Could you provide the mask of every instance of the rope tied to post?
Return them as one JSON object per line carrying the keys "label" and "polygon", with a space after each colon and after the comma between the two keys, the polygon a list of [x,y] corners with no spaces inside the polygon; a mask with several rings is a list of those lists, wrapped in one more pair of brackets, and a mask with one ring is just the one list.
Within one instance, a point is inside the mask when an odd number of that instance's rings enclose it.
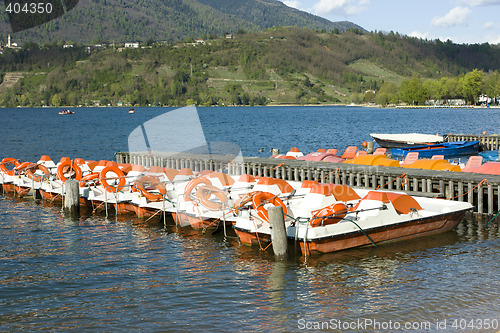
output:
{"label": "rope tied to post", "polygon": [[337,171],[341,171],[340,167],[337,168],[333,171],[329,173],[323,177],[318,180],[318,182],[320,182],[324,180],[324,179],[337,172]]}
{"label": "rope tied to post", "polygon": [[[475,186],[471,189],[464,193],[448,199],[449,200],[457,199],[458,198],[462,196],[464,196],[473,191],[477,188],[480,187],[485,181],[490,187],[489,181],[487,179],[483,179]],[[437,198],[439,197],[435,197],[433,198]]]}
{"label": "rope tied to post", "polygon": [[392,183],[397,181],[397,179],[401,179],[401,182],[402,190],[405,190],[405,186],[407,173],[405,173],[397,177],[391,181],[386,183],[382,185],[378,185],[376,189],[377,190],[381,188],[383,188],[388,185]]}
{"label": "rope tied to post", "polygon": [[261,177],[267,172],[269,172],[275,169],[284,165],[283,163],[279,163],[279,164],[266,171],[264,171],[260,174],[254,177],[257,177],[255,178]]}

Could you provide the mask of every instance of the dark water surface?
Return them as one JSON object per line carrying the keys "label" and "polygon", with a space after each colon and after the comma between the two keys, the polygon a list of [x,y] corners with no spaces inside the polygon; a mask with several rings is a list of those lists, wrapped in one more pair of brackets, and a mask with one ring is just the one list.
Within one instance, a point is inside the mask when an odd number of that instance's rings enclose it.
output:
{"label": "dark water surface", "polygon": [[[500,233],[498,225],[485,222],[464,221],[456,230],[440,235],[372,248],[357,249],[307,258],[293,256],[288,262],[275,262],[270,253],[239,245],[235,238],[205,234],[187,228],[177,229],[170,220],[167,225],[142,225],[132,216],[105,219],[101,216],[83,216],[78,220],[65,219],[59,207],[29,200],[20,200],[0,195],[0,332],[32,331],[76,332],[129,331],[165,332],[172,331],[298,331],[320,328],[341,332],[367,331],[454,332],[500,331]],[[334,107],[251,107],[245,108],[198,108],[207,142],[226,141],[240,145],[244,156],[268,156],[271,147],[285,151],[293,145],[306,152],[322,148],[344,149],[348,145],[358,145],[373,132],[396,133],[410,132],[433,133],[496,133],[500,127],[500,110],[405,110]],[[0,109],[2,124],[0,143],[0,158],[11,157],[35,161],[44,153],[56,160],[63,156],[91,159],[112,159],[115,150],[127,151],[127,135],[141,123],[171,109],[161,108],[136,108],[135,115],[128,115],[125,108],[76,108],[73,116],[59,116],[56,109]]]}

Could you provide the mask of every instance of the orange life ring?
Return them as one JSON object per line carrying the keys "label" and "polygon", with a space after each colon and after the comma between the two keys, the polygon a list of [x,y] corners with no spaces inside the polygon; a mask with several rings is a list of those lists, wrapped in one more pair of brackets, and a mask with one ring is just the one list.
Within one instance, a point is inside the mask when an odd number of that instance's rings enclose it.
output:
{"label": "orange life ring", "polygon": [[57,169],[57,178],[64,182],[68,179],[64,174],[67,170],[69,167],[69,169],[74,171],[75,172],[74,177],[73,179],[77,180],[81,180],[82,176],[82,172],[79,166],[75,163],[68,159],[60,163]]}
{"label": "orange life ring", "polygon": [[191,194],[193,190],[197,185],[204,184],[208,186],[213,184],[207,178],[203,177],[198,177],[189,181],[186,186],[184,192],[183,197],[185,201],[193,201]]}
{"label": "orange life ring", "polygon": [[[29,168],[26,172],[26,176],[32,180],[37,182],[41,182],[44,178],[48,178],[49,175],[50,177],[50,172],[48,168],[41,164],[34,164],[33,166]],[[35,174],[36,170],[38,170],[42,171],[44,175],[40,176]]]}
{"label": "orange life ring", "polygon": [[[160,181],[158,177],[154,176],[143,176],[135,182],[133,190],[138,191],[149,201],[161,201],[167,192],[165,185]],[[152,189],[159,190],[160,194],[148,192]]]}
{"label": "orange life ring", "polygon": [[261,192],[253,196],[252,202],[254,210],[255,210],[260,218],[268,222],[269,222],[269,214],[267,210],[264,206],[264,204],[269,203],[273,204],[275,206],[282,206],[284,215],[288,212],[286,206],[283,202],[278,196],[273,194],[269,192]]}
{"label": "orange life ring", "polygon": [[86,187],[87,185],[87,181],[98,179],[99,179],[99,173],[90,173],[83,177],[82,178],[79,184],[80,187]]}
{"label": "orange life ring", "polygon": [[4,172],[12,171],[14,169],[10,170],[6,167],[7,164],[11,164],[14,165],[14,168],[20,165],[21,164],[19,161],[19,160],[12,158],[4,158],[0,163],[0,170]]}
{"label": "orange life ring", "polygon": [[[201,186],[197,189],[196,194],[197,199],[199,200],[200,204],[210,210],[216,211],[224,209],[225,204],[227,207],[228,199],[225,193],[220,189],[214,186],[210,185]],[[216,202],[209,200],[213,194],[220,200],[220,202]]]}
{"label": "orange life ring", "polygon": [[13,170],[17,173],[20,173],[25,169],[33,164],[32,162],[26,162],[28,161],[24,162],[23,162],[16,166],[15,166]]}
{"label": "orange life ring", "polygon": [[248,203],[252,202],[253,198],[256,194],[261,193],[261,191],[255,191],[247,193],[240,195],[240,196],[235,202],[233,206],[233,213],[236,215],[238,215],[241,208],[247,204]]}
{"label": "orange life ring", "polygon": [[[107,191],[112,193],[116,193],[121,190],[125,186],[126,182],[124,173],[117,167],[119,166],[112,165],[104,168],[100,173],[100,177],[99,177],[102,185]],[[106,176],[108,172],[112,172],[116,174],[118,180],[118,184],[115,186],[109,184],[108,181],[107,176]]]}
{"label": "orange life ring", "polygon": [[348,211],[348,207],[343,203],[338,202],[318,210],[314,211],[310,223],[312,227],[316,227],[338,223],[340,221],[345,217]]}

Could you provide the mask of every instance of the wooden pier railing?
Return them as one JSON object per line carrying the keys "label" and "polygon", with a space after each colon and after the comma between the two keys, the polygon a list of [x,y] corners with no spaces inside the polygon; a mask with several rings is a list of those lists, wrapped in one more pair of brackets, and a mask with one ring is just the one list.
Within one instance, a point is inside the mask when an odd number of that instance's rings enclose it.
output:
{"label": "wooden pier railing", "polygon": [[481,147],[485,150],[500,150],[500,135],[475,135],[453,134],[449,134],[444,136],[444,140],[448,142],[463,141],[479,141]]}
{"label": "wooden pier railing", "polygon": [[144,165],[145,167],[158,166],[178,169],[185,168],[191,168],[195,173],[205,170],[222,171],[232,175],[245,174],[278,178],[291,181],[315,180],[325,183],[345,184],[350,186],[373,189],[384,189],[404,191],[416,195],[471,202],[475,207],[474,212],[480,215],[492,215],[500,211],[500,176],[496,175],[400,168],[368,166],[350,164],[304,161],[249,157],[233,160],[234,156],[196,155],[178,154],[156,154],[117,152],[116,157],[117,163],[128,163]]}

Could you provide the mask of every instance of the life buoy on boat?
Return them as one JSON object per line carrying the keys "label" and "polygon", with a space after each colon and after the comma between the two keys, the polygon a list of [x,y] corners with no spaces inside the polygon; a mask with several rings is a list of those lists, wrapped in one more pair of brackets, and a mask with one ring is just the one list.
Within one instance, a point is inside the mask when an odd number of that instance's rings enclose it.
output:
{"label": "life buoy on boat", "polygon": [[[228,199],[225,193],[220,189],[214,186],[210,185],[201,186],[197,189],[196,194],[197,199],[199,200],[200,204],[210,210],[215,211],[221,210],[228,204]],[[216,196],[220,202],[210,200],[212,195]]]}
{"label": "life buoy on boat", "polygon": [[348,211],[348,207],[343,203],[338,202],[318,210],[314,211],[310,223],[312,227],[316,227],[338,223],[340,221],[345,217]]}
{"label": "life buoy on boat", "polygon": [[252,202],[254,196],[258,194],[258,193],[262,193],[262,191],[254,191],[249,193],[241,194],[239,197],[235,202],[233,206],[233,214],[238,215],[242,207],[251,202]]}
{"label": "life buoy on boat", "polygon": [[79,184],[80,187],[86,187],[87,185],[87,181],[98,179],[99,179],[99,173],[91,173],[81,178],[81,180]]}
{"label": "life buoy on boat", "polygon": [[16,166],[15,166],[13,170],[17,173],[19,174],[20,173],[25,169],[33,164],[32,162],[26,162],[28,161],[24,162],[23,162]]}
{"label": "life buoy on boat", "polygon": [[82,177],[82,172],[80,168],[75,162],[70,162],[72,161],[68,159],[60,163],[57,169],[57,178],[64,182],[69,178],[66,178],[65,173],[69,171],[70,170],[74,171],[74,179],[73,177],[71,178],[79,181]]}
{"label": "life buoy on boat", "polygon": [[[160,181],[158,177],[152,176],[143,176],[135,182],[133,189],[135,191],[139,191],[147,200],[152,201],[161,201],[167,192],[165,185]],[[159,191],[159,194],[150,192],[151,189],[155,189]]]}
{"label": "life buoy on boat", "polygon": [[193,201],[191,194],[194,188],[199,185],[202,184],[211,186],[213,184],[207,178],[203,177],[198,177],[189,181],[185,187],[183,197],[185,201]]}
{"label": "life buoy on boat", "polygon": [[[44,178],[48,179],[49,175],[50,177],[50,172],[48,168],[41,164],[36,164],[26,170],[26,176],[30,179],[34,181],[39,182],[43,181]],[[36,170],[38,170],[42,171],[44,175],[42,176],[35,174]]]}
{"label": "life buoy on boat", "polygon": [[[123,172],[117,167],[119,166],[112,165],[104,168],[100,173],[100,177],[99,177],[102,185],[106,190],[107,191],[112,193],[116,193],[121,190],[125,186],[126,182],[125,176]],[[115,186],[108,183],[109,182],[107,181],[113,179],[117,179],[119,183]],[[112,172],[117,176],[108,178],[107,175],[108,172]]]}
{"label": "life buoy on boat", "polygon": [[268,222],[269,222],[269,214],[267,210],[264,206],[267,203],[273,204],[275,206],[282,206],[284,215],[288,212],[286,206],[283,202],[278,196],[268,192],[261,192],[253,196],[252,202],[254,210],[255,210],[260,218]]}
{"label": "life buoy on boat", "polygon": [[[21,164],[19,161],[19,160],[12,158],[4,158],[0,163],[0,170],[4,172],[12,171],[13,169]],[[6,165],[9,164],[15,165],[14,166],[14,168],[10,170],[9,170]]]}

